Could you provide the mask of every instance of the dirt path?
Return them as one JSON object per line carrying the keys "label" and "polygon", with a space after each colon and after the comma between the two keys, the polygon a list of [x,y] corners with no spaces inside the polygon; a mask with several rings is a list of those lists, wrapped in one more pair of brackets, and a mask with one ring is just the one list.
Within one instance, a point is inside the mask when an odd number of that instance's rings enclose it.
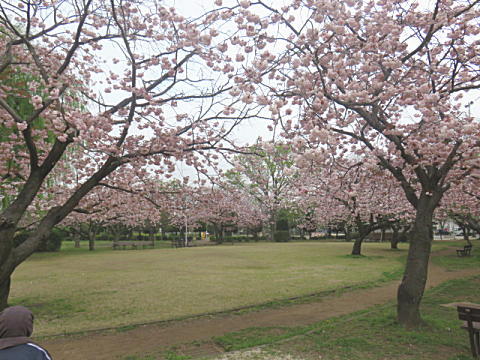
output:
{"label": "dirt path", "polygon": [[[299,326],[306,325],[332,317],[349,313],[384,303],[395,298],[398,282],[395,281],[379,287],[351,291],[338,295],[327,296],[316,302],[305,304],[292,305],[274,309],[269,309],[242,314],[228,314],[167,323],[142,326],[129,331],[94,334],[83,336],[55,338],[41,342],[51,353],[55,360],[80,360],[91,359],[100,360],[123,359],[126,355],[143,354],[189,343],[205,341],[204,345],[187,350],[190,355],[199,356],[221,352],[213,343],[208,341],[214,336],[219,336],[225,333],[256,326],[264,327],[273,326]],[[429,270],[427,288],[435,286],[445,281],[461,277],[480,274],[480,269],[468,269],[452,272],[431,264]],[[450,248],[446,253],[451,253]]]}

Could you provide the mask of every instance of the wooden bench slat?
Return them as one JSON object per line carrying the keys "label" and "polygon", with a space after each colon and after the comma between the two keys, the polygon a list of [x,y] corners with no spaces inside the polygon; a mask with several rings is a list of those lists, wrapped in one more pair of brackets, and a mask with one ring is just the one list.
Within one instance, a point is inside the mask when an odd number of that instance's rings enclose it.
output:
{"label": "wooden bench slat", "polygon": [[460,327],[468,331],[471,349],[472,354],[474,358],[480,357],[480,304],[473,304],[469,305],[459,304],[457,306],[458,316],[460,320],[464,320],[464,324]]}
{"label": "wooden bench slat", "polygon": [[[480,323],[473,322],[475,323],[472,323],[473,328],[477,331],[480,331]],[[468,323],[466,320],[463,325],[460,327],[463,329],[468,330]]]}
{"label": "wooden bench slat", "polygon": [[114,241],[112,247],[113,245],[113,249],[117,249],[121,248],[126,249],[127,246],[131,247],[132,249],[136,249],[141,248],[139,247],[145,248],[145,246],[149,246],[153,248],[154,246],[154,241]]}

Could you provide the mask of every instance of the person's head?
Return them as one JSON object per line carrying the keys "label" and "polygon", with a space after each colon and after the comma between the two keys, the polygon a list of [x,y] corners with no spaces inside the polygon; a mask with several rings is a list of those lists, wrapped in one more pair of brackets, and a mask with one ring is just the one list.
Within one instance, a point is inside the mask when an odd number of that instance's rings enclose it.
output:
{"label": "person's head", "polygon": [[0,314],[0,338],[26,337],[30,337],[33,331],[33,316],[32,312],[28,309],[22,306],[14,306],[4,309]]}

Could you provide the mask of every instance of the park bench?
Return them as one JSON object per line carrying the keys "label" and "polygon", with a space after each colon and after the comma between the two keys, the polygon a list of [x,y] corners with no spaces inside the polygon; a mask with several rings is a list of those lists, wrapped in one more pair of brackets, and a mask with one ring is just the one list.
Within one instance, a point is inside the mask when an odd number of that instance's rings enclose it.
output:
{"label": "park bench", "polygon": [[472,354],[474,358],[480,358],[480,341],[479,337],[480,331],[480,304],[460,303],[457,306],[458,316],[460,320],[464,320],[464,325],[463,323],[462,328],[468,331],[470,343]]}
{"label": "park bench", "polygon": [[128,248],[133,249],[143,249],[147,247],[155,248],[154,247],[154,241],[114,241],[113,244],[113,249],[115,250],[122,249],[124,250]]}
{"label": "park bench", "polygon": [[458,249],[456,250],[457,254],[457,256],[462,257],[469,256],[471,252],[472,248],[472,245],[465,245],[463,249]]}
{"label": "park bench", "polygon": [[181,237],[179,238],[172,238],[171,242],[171,246],[175,248],[181,248],[186,246],[189,247],[191,246],[192,238],[193,237],[187,237],[187,245],[185,245],[185,238]]}

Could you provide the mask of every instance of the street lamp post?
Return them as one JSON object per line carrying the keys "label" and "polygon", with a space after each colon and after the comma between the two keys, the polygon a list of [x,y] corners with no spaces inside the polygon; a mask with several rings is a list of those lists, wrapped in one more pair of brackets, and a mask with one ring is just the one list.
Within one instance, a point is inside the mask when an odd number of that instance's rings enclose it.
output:
{"label": "street lamp post", "polygon": [[468,108],[468,117],[471,117],[471,107],[474,103],[474,101],[470,101],[467,105],[464,106],[467,108]]}
{"label": "street lamp post", "polygon": [[187,238],[188,230],[188,218],[185,212],[185,247],[189,246],[188,245],[188,236]]}

